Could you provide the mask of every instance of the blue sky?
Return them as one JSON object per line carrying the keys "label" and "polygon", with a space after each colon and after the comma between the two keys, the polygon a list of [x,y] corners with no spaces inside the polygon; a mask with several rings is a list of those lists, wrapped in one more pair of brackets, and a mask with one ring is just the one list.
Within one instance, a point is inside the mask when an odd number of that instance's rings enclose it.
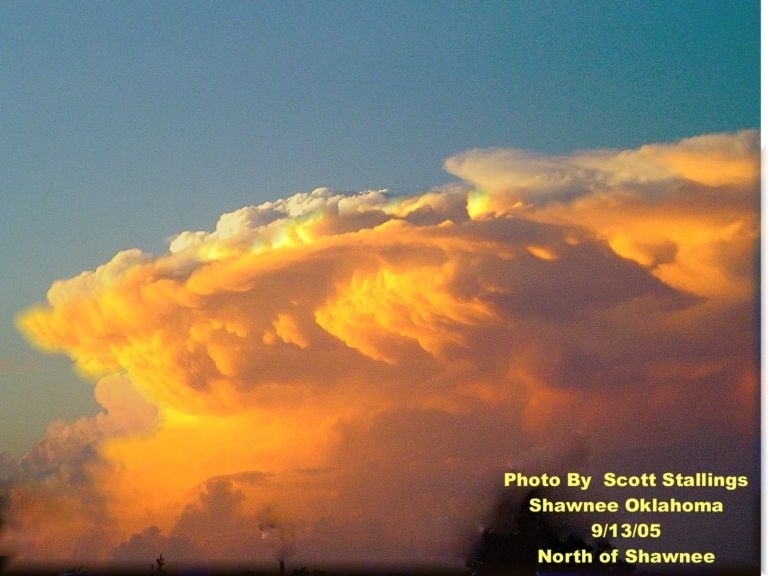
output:
{"label": "blue sky", "polygon": [[98,266],[126,247],[160,253],[169,237],[183,230],[212,229],[220,213],[322,186],[345,190],[388,188],[397,193],[419,192],[452,180],[441,168],[446,157],[471,148],[510,147],[553,153],[599,147],[626,148],[700,134],[759,127],[759,2],[675,2],[198,2],[4,3],[0,5],[0,220],[0,449],[19,453],[37,439],[51,420],[96,412],[90,384],[76,379],[65,359],[45,357],[31,350],[14,329],[14,314],[43,298],[51,282]]}

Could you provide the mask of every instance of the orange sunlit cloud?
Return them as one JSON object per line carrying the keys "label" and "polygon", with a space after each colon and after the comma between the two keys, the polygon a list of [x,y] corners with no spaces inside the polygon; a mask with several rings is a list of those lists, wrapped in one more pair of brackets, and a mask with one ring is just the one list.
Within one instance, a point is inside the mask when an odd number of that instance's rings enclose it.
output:
{"label": "orange sunlit cloud", "polygon": [[[707,136],[626,151],[592,151],[555,158],[507,150],[474,150],[447,160],[446,168],[467,183],[399,199],[377,190],[348,195],[322,189],[222,215],[214,232],[183,231],[159,257],[129,249],[94,271],[52,284],[47,303],[21,313],[18,326],[36,347],[70,356],[82,376],[93,380],[101,415],[51,426],[45,439],[19,462],[13,476],[11,519],[3,544],[24,559],[69,558],[98,536],[102,558],[128,559],[155,544],[181,558],[270,558],[273,554],[352,559],[440,558],[455,553],[456,533],[477,521],[490,495],[487,479],[506,465],[546,451],[574,433],[587,438],[596,452],[614,449],[629,438],[638,447],[685,441],[724,423],[742,440],[752,434],[751,398],[756,386],[752,327],[759,157],[756,132]],[[216,526],[217,537],[202,526]]]}

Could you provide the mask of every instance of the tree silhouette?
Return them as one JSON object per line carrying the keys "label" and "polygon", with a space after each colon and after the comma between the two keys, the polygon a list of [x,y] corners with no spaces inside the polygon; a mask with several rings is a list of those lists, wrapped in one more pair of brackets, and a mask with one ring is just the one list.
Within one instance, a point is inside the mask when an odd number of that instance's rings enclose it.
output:
{"label": "tree silhouette", "polygon": [[159,573],[163,573],[163,569],[166,562],[164,558],[162,552],[159,557],[155,560],[156,564],[157,565],[153,564],[151,566],[151,571],[154,572]]}
{"label": "tree silhouette", "polygon": [[[597,553],[614,548],[604,539],[593,544],[588,544],[575,528],[566,526],[556,526],[545,513],[530,512],[530,500],[543,494],[539,488],[529,492],[520,503],[509,497],[502,498],[496,505],[489,523],[472,545],[465,564],[474,574],[483,576],[520,575],[531,576],[542,573],[574,572],[574,566],[541,566],[538,562],[538,549],[546,549],[566,553],[582,550]],[[593,564],[581,567],[582,573],[597,574],[633,574],[633,566],[620,560],[615,564]]]}

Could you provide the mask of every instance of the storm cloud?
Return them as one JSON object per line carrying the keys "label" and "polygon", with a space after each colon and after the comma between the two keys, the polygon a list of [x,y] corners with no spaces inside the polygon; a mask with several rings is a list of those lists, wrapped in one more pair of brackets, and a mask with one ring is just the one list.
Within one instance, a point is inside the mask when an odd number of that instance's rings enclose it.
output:
{"label": "storm cloud", "polygon": [[[151,559],[165,549],[178,558],[268,558],[288,554],[307,559],[386,560],[459,559],[458,543],[492,505],[501,470],[527,462],[550,462],[578,437],[596,454],[609,454],[629,444],[636,450],[714,442],[726,453],[755,439],[757,378],[754,354],[755,249],[758,237],[759,139],[755,131],[704,136],[631,150],[597,150],[555,157],[513,150],[473,150],[446,160],[446,169],[463,182],[406,197],[375,190],[349,194],[322,188],[222,215],[213,231],[184,231],[173,238],[166,253],[154,255],[128,249],[97,269],[52,284],[46,302],[21,313],[18,327],[36,347],[70,356],[80,375],[93,381],[103,414],[59,424],[12,469],[9,524],[2,543],[21,559],[42,560],[90,555],[104,559]],[[98,532],[101,552],[83,546]]]}

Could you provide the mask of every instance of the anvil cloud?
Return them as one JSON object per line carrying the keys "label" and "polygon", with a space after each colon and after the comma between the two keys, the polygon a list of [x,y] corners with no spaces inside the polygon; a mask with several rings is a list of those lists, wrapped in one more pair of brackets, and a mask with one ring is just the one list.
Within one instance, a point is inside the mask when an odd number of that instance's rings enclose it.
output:
{"label": "anvil cloud", "polygon": [[93,380],[102,414],[73,422],[52,424],[45,438],[16,464],[3,461],[12,489],[4,548],[28,560],[82,557],[145,560],[162,551],[175,558],[268,558],[275,554],[328,559],[429,559],[458,557],[461,532],[482,521],[500,469],[562,451],[576,437],[586,440],[592,453],[695,444],[718,429],[722,446],[741,446],[754,440],[756,381],[754,345],[755,248],[758,236],[759,137],[749,131],[644,146],[635,150],[598,150],[553,157],[512,150],[473,150],[446,160],[446,169],[464,182],[403,198],[372,190],[349,195],[323,188],[222,215],[214,231],[180,232],[160,256],[127,249],[99,268],[51,285],[47,301],[20,314],[19,327],[41,349],[69,355],[82,377]]}

